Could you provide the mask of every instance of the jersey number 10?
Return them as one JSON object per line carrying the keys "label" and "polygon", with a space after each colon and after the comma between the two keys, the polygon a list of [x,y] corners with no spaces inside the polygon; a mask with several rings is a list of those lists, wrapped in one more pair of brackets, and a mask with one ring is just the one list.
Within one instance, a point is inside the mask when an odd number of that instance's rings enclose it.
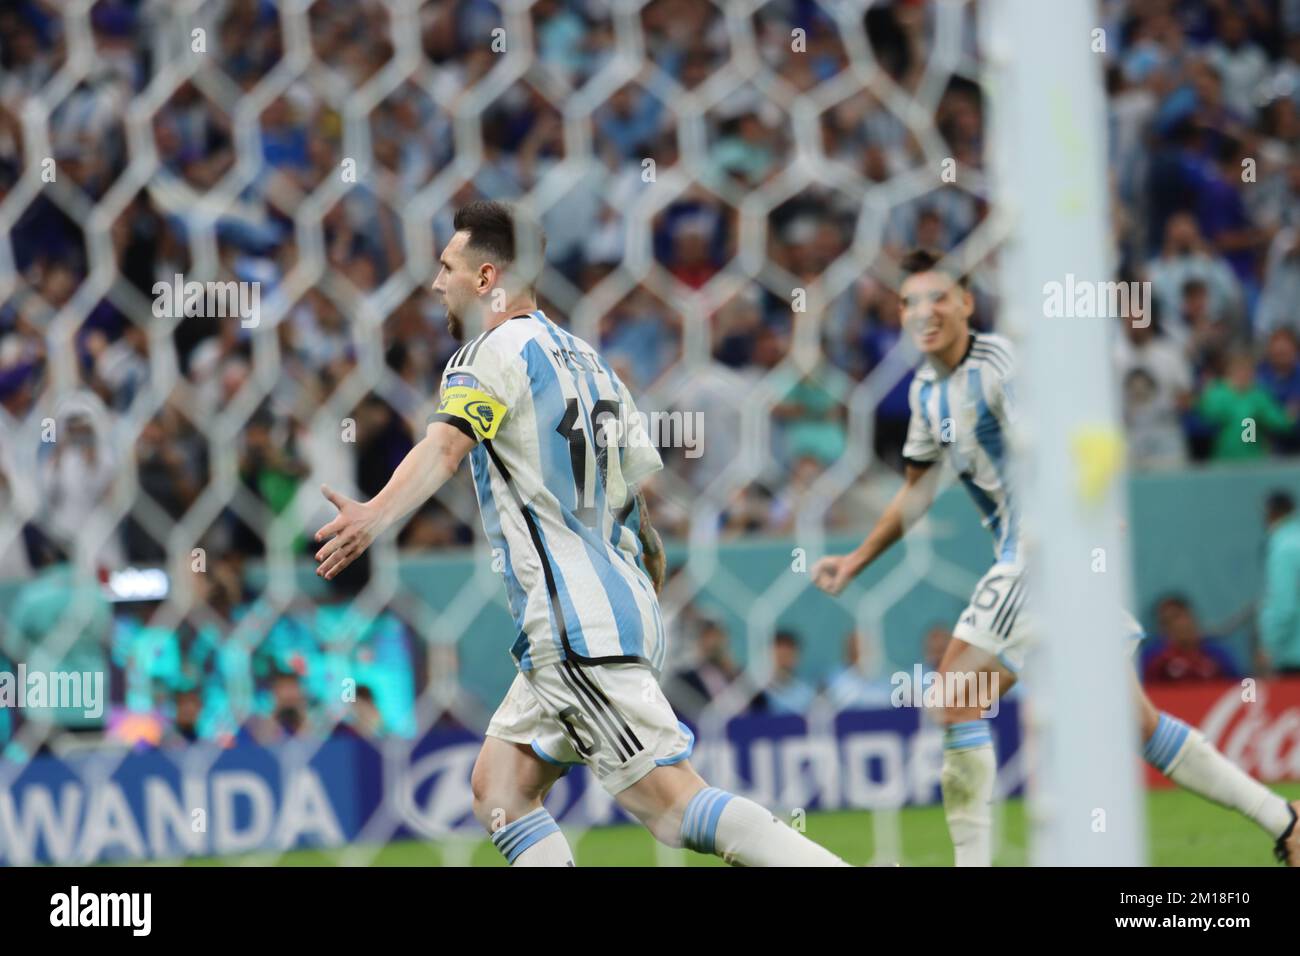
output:
{"label": "jersey number 10", "polygon": [[617,432],[611,437],[608,418],[613,415],[613,426],[616,431],[622,420],[620,402],[608,398],[596,401],[590,415],[592,428],[603,433],[600,439],[586,432],[578,399],[568,398],[563,419],[555,430],[568,441],[575,490],[576,516],[587,527],[598,528],[600,523],[595,500],[595,482],[589,482],[587,476],[589,464],[594,458],[594,477],[605,491],[607,508],[612,511],[623,507],[627,498],[627,489],[622,477]]}

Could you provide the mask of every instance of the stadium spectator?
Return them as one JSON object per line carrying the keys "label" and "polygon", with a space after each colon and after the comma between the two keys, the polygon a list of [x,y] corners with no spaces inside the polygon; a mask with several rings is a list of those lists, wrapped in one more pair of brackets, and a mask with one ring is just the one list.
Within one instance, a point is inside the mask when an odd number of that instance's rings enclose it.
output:
{"label": "stadium spectator", "polygon": [[[1288,327],[1277,328],[1269,337],[1264,356],[1258,367],[1257,379],[1261,387],[1294,418],[1300,415],[1300,339],[1297,332]],[[1290,433],[1281,432],[1274,435],[1274,448],[1290,455],[1300,452],[1300,428],[1293,428]]]}
{"label": "stadium spectator", "polygon": [[775,503],[772,491],[758,483],[752,483],[735,490],[719,516],[720,534],[724,537],[740,537],[764,533],[772,526]]}
{"label": "stadium spectator", "polygon": [[1214,162],[1203,165],[1197,191],[1196,210],[1198,223],[1211,246],[1226,259],[1241,283],[1249,301],[1258,293],[1256,270],[1271,237],[1266,230],[1254,224],[1252,212],[1245,201],[1242,186],[1242,160],[1248,159],[1240,142],[1225,136],[1218,147]]}
{"label": "stadium spectator", "polygon": [[688,721],[698,722],[713,703],[726,697],[738,700],[742,707],[750,705],[755,699],[755,690],[749,685],[742,668],[737,664],[731,651],[729,633],[719,620],[705,617],[700,624],[694,647],[694,661],[691,667],[675,672],[664,683],[665,694],[678,714]]}
{"label": "stadium spectator", "polygon": [[938,671],[943,654],[953,635],[947,624],[935,624],[927,630],[922,643],[922,662],[926,671]]}
{"label": "stadium spectator", "polygon": [[755,702],[755,709],[772,714],[805,714],[817,695],[814,686],[797,675],[801,659],[801,644],[799,638],[790,630],[781,630],[776,633],[772,645],[772,674],[763,689],[762,700]]}
{"label": "stadium spectator", "polygon": [[[42,548],[38,553],[37,575],[23,586],[10,606],[0,633],[0,655],[16,666],[23,663],[29,673],[70,672],[89,675],[108,675],[108,642],[112,623],[111,608],[96,581],[75,571],[54,548]],[[103,713],[88,717],[84,707],[28,707],[16,713],[17,719],[9,723],[12,734],[28,721],[46,725],[48,731],[39,749],[45,751],[58,735],[96,739],[103,733],[109,714],[109,700],[103,700]],[[103,689],[109,695],[110,682],[105,679]]]}
{"label": "stadium spectator", "polygon": [[1149,265],[1148,272],[1159,315],[1170,318],[1162,331],[1181,346],[1192,334],[1181,311],[1186,285],[1192,281],[1200,282],[1207,295],[1207,316],[1211,322],[1230,322],[1234,314],[1242,308],[1240,284],[1226,259],[1211,250],[1200,233],[1195,217],[1185,212],[1172,215],[1166,223],[1164,241],[1160,256]]}
{"label": "stadium spectator", "polygon": [[890,706],[892,686],[888,680],[875,675],[869,658],[864,655],[864,649],[870,652],[871,646],[866,635],[853,630],[844,638],[843,665],[830,675],[826,684],[826,694],[832,704],[838,709],[870,709]]}
{"label": "stadium spectator", "polygon": [[[434,729],[464,731],[485,726],[491,717],[491,711],[486,709],[481,699],[469,691],[459,679],[461,670],[458,646],[450,641],[430,640],[424,645],[423,695],[436,703],[429,723]],[[406,735],[414,725],[413,707],[407,711],[393,710],[393,717],[401,720],[402,724],[385,719],[386,731]]]}
{"label": "stadium spectator", "polygon": [[[307,465],[296,455],[292,440],[293,431],[288,422],[276,419],[270,411],[264,410],[249,420],[244,430],[239,471],[242,485],[273,514],[278,514],[290,505],[300,479],[305,475]],[[265,552],[263,533],[256,530],[237,512],[232,510],[229,516],[239,550],[244,554],[256,556]],[[299,543],[306,538],[300,533]]]}
{"label": "stadium spectator", "polygon": [[791,464],[808,457],[824,465],[833,463],[843,454],[847,438],[844,423],[845,411],[840,397],[822,375],[808,375],[790,383],[770,413],[780,439],[783,457]]}
{"label": "stadium spectator", "polygon": [[[1274,238],[1269,253],[1266,274],[1254,322],[1256,333],[1263,337],[1284,326],[1300,333],[1300,268],[1300,229],[1294,223],[1279,231]],[[1291,165],[1295,179],[1300,183],[1300,161]],[[1291,207],[1300,206],[1294,199]]]}
{"label": "stadium spectator", "polygon": [[[55,418],[52,439],[42,444],[41,452],[40,481],[46,513],[42,526],[55,542],[69,551],[91,521],[91,517],[111,494],[118,465],[117,452],[113,444],[110,421],[96,401],[87,395],[60,421]],[[104,540],[95,558],[100,566],[119,567],[123,564],[123,546],[115,535]]]}
{"label": "stadium spectator", "polygon": [[[902,335],[900,306],[897,293],[889,287],[875,286],[870,301],[870,319],[862,333],[861,350],[865,359],[865,372],[874,371],[889,359],[893,350],[899,348],[905,352],[912,346]],[[899,377],[877,405],[875,417],[874,450],[883,463],[901,473],[903,467],[902,450],[910,417],[909,391],[913,373],[909,370]],[[905,357],[897,364],[908,365]]]}
{"label": "stadium spectator", "polygon": [[1212,382],[1203,392],[1196,406],[1197,415],[1215,430],[1211,456],[1217,460],[1255,460],[1267,457],[1270,438],[1275,435],[1285,436],[1296,429],[1296,417],[1280,405],[1264,387],[1257,383],[1254,360],[1250,353],[1239,350],[1230,355],[1226,364],[1226,374]]}
{"label": "stadium spectator", "polygon": [[368,686],[357,685],[354,700],[341,721],[333,729],[332,733],[337,736],[353,737],[376,742],[384,736],[383,719],[375,703],[374,694]]}
{"label": "stadium spectator", "polygon": [[[136,445],[136,474],[140,487],[172,522],[181,519],[201,490],[199,479],[205,476],[198,461],[202,453],[201,443],[196,442],[193,433],[177,416],[170,428],[163,420],[164,415],[176,413],[163,412],[144,425]],[[127,559],[134,563],[160,564],[166,560],[165,536],[167,529],[155,526],[153,533],[133,515],[127,517],[123,533]]]}
{"label": "stadium spectator", "polygon": [[1206,48],[1206,59],[1214,66],[1223,82],[1223,95],[1226,105],[1243,118],[1253,119],[1256,111],[1258,90],[1268,73],[1269,61],[1263,49],[1250,39],[1246,17],[1239,10],[1225,4],[1218,9],[1217,39]]}
{"label": "stadium spectator", "polygon": [[1260,643],[1260,662],[1264,667],[1279,673],[1300,674],[1300,515],[1296,512],[1294,496],[1286,491],[1275,491],[1267,497],[1265,509],[1267,543],[1264,592],[1260,604],[1257,621]]}
{"label": "stadium spectator", "polygon": [[642,87],[628,84],[616,91],[596,113],[593,118],[598,133],[604,142],[616,149],[623,160],[634,159],[639,163],[643,153],[642,146],[661,134],[661,119],[663,115],[663,102]]}
{"label": "stadium spectator", "polygon": [[1210,313],[1208,289],[1201,280],[1191,279],[1184,285],[1180,316],[1187,337],[1180,343],[1198,377],[1208,369],[1220,368],[1225,356],[1232,347],[1237,330],[1227,321],[1217,319]]}
{"label": "stadium spectator", "polygon": [[1171,594],[1160,599],[1156,606],[1157,634],[1150,646],[1143,651],[1142,672],[1144,683],[1165,683],[1235,677],[1238,670],[1231,656],[1221,645],[1218,639],[1204,635],[1189,601],[1184,596]]}
{"label": "stadium spectator", "polygon": [[291,671],[279,671],[270,676],[269,687],[272,703],[270,715],[253,715],[240,728],[238,738],[241,742],[265,745],[279,743],[295,738],[311,736],[313,729],[309,718],[308,703],[299,675]]}
{"label": "stadium spectator", "polygon": [[1129,462],[1136,471],[1176,467],[1187,461],[1186,441],[1181,421],[1181,413],[1188,405],[1193,384],[1189,362],[1179,347],[1165,337],[1157,335],[1155,322],[1150,316],[1134,311],[1120,319],[1125,333],[1115,343],[1115,359],[1122,390],[1124,420],[1129,444]]}
{"label": "stadium spectator", "polygon": [[815,492],[816,482],[824,470],[824,466],[814,457],[806,455],[796,460],[790,472],[787,483],[773,496],[770,506],[765,531],[780,534],[790,534],[794,532],[798,515],[805,513],[812,504],[821,504]]}
{"label": "stadium spectator", "polygon": [[177,746],[182,747],[196,742],[200,739],[199,726],[199,718],[203,708],[202,695],[198,687],[189,687],[177,691],[172,698],[174,716],[163,737],[162,747]]}

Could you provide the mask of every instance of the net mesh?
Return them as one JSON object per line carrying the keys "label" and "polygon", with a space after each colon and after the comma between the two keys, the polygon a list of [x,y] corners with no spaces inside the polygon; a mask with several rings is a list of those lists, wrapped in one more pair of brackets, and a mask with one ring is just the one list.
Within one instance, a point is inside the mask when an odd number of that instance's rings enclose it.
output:
{"label": "net mesh", "polygon": [[[482,730],[496,701],[460,676],[487,660],[507,683],[504,586],[481,533],[471,480],[462,473],[392,539],[377,542],[357,579],[328,594],[312,581],[308,536],[332,515],[317,489],[322,480],[359,498],[375,494],[434,408],[441,369],[457,346],[429,289],[454,208],[474,196],[516,201],[540,218],[549,236],[539,304],[606,355],[645,409],[672,413],[659,432],[666,468],[649,487],[650,510],[671,546],[672,575],[662,598],[676,669],[691,663],[706,630],[726,621],[745,675],[699,710],[699,764],[708,772],[710,746],[772,677],[772,637],[809,584],[806,572],[756,579],[730,558],[736,541],[778,541],[796,573],[827,549],[827,536],[860,534],[896,488],[906,407],[897,404],[915,358],[897,336],[895,288],[900,251],[917,244],[943,248],[972,266],[987,261],[1001,234],[981,170],[983,113],[972,7],[963,3],[651,2],[362,0],[102,3],[67,0],[34,26],[11,17],[3,27],[12,58],[0,92],[0,304],[4,395],[0,403],[0,548],[19,608],[3,622],[6,660],[56,672],[89,662],[111,674],[111,729],[11,710],[0,787],[12,782],[33,753],[95,752],[83,774],[108,774],[132,741],[161,742],[170,759],[198,769],[220,757],[214,748],[168,748],[178,708],[198,706],[200,736],[224,742],[259,716],[296,709],[312,729],[282,761],[305,761],[358,706],[337,688],[373,683],[393,762],[433,725]],[[974,577],[933,549],[926,525],[883,581],[848,596],[864,676],[912,663],[884,643],[885,615],[925,580],[960,608]],[[478,832],[440,828],[399,782],[391,804],[338,859],[365,864],[403,821],[439,841],[448,862],[467,861]],[[213,301],[161,309],[155,283],[234,282],[259,293],[256,321],[214,314]],[[109,606],[103,589],[157,586],[126,568],[166,570],[168,594]],[[901,855],[897,817],[882,811],[874,820],[878,859]],[[992,299],[984,268],[976,268],[977,326],[990,326]],[[380,686],[375,656],[402,654],[408,676]],[[811,704],[810,725],[828,729],[840,704],[824,693]],[[809,781],[797,774],[776,801],[788,812],[808,798]],[[679,440],[699,414],[703,453]],[[900,793],[873,797],[877,811],[902,804]],[[445,572],[453,582],[432,596],[426,583]],[[33,592],[58,571],[60,590]]]}

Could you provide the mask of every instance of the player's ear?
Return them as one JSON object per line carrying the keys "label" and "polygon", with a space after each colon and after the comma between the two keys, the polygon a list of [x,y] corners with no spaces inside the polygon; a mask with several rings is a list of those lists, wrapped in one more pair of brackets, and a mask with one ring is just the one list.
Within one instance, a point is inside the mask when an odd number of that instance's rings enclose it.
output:
{"label": "player's ear", "polygon": [[480,268],[477,283],[477,290],[480,294],[486,291],[491,285],[496,273],[496,267],[491,263],[484,263]]}

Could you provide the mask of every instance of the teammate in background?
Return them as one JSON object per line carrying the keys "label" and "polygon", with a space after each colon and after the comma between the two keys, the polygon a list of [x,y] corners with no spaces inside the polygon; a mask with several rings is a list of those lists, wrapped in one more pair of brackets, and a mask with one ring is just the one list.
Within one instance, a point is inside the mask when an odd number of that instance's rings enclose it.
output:
{"label": "teammate in background", "polygon": [[1268,496],[1265,506],[1266,543],[1265,586],[1260,600],[1257,620],[1261,646],[1259,656],[1263,665],[1271,671],[1283,674],[1300,674],[1300,513],[1297,513],[1293,496],[1285,490],[1276,490]]}
{"label": "teammate in background", "polygon": [[[1017,506],[1009,485],[1008,433],[1014,413],[1011,383],[1015,361],[1010,342],[998,335],[973,332],[968,325],[974,303],[965,276],[950,272],[937,254],[917,249],[903,259],[905,277],[900,290],[903,321],[925,359],[916,373],[909,395],[911,414],[904,450],[905,483],[861,545],[850,554],[824,557],[813,566],[813,583],[831,595],[838,595],[848,582],[890,547],[933,503],[942,461],[948,461],[970,493],[994,539],[995,564],[981,580],[958,622],[939,666],[947,681],[976,674],[1005,693],[1016,681],[1032,626],[1023,611],[1026,594]],[[1134,677],[1145,760],[1182,787],[1248,816],[1276,840],[1275,854],[1290,865],[1300,865],[1300,834],[1296,825],[1299,802],[1289,804],[1221,755],[1198,731],[1153,706]],[[991,804],[997,768],[990,731],[977,706],[940,708],[938,715],[945,727],[941,783],[945,813],[958,867],[991,865]],[[1127,616],[1133,650],[1142,636],[1139,626]]]}
{"label": "teammate in background", "polygon": [[440,404],[425,433],[375,498],[363,503],[321,488],[340,513],[317,533],[319,574],[330,580],[376,538],[433,495],[469,456],[487,540],[505,559],[505,582],[516,631],[511,651],[520,672],[489,725],[472,777],[474,812],[511,865],[573,866],[571,848],[541,801],[569,766],[585,762],[615,800],[666,845],[710,853],[739,865],[847,865],[746,798],[708,786],[689,764],[694,736],[676,717],[658,683],[667,648],[657,595],[664,578],[665,557],[637,485],[663,466],[625,386],[593,347],[557,326],[538,309],[531,283],[516,260],[516,237],[536,228],[503,204],[478,200],[458,210],[434,288],[445,300],[451,334],[461,340],[467,321],[485,330],[455,353],[444,371]]}

